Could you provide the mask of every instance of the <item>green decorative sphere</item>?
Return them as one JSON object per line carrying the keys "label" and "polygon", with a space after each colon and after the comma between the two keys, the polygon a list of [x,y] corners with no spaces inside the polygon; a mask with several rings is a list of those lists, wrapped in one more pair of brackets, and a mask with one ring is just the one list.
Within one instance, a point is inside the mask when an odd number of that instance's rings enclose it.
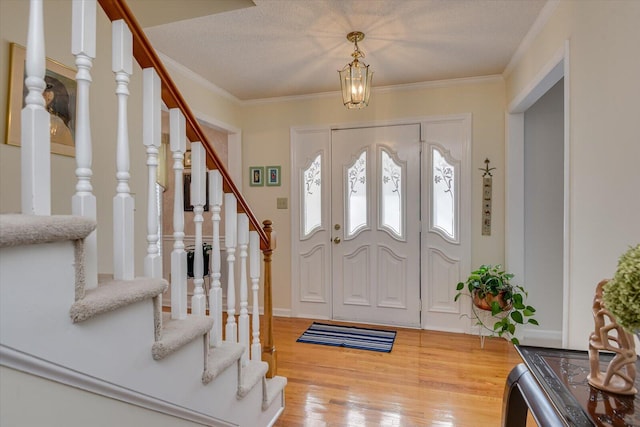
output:
{"label": "green decorative sphere", "polygon": [[640,243],[634,247],[632,247],[620,257],[617,270],[612,279],[604,286],[603,293],[603,301],[606,308],[615,316],[618,323],[630,332],[635,333],[640,332]]}

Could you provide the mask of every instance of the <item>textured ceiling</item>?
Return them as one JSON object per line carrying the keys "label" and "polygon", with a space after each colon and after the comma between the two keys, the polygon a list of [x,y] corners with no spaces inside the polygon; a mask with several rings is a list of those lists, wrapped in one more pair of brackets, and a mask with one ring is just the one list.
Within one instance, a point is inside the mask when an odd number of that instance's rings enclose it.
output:
{"label": "textured ceiling", "polygon": [[[359,45],[366,55],[365,61],[374,70],[373,87],[501,74],[547,0],[253,0],[254,6],[146,28],[149,38],[156,49],[241,100],[246,100],[327,92],[339,90],[338,70],[351,60],[353,44],[346,40],[346,34],[355,30],[365,32],[365,38]],[[181,3],[186,7],[191,0],[185,0]]]}

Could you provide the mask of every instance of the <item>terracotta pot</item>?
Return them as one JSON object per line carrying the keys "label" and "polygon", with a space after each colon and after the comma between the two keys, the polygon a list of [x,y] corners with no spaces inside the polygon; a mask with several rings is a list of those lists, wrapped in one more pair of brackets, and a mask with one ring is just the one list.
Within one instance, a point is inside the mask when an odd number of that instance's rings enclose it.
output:
{"label": "terracotta pot", "polygon": [[478,295],[478,291],[477,290],[473,292],[473,302],[475,306],[483,310],[491,311],[491,305],[493,301],[497,301],[503,312],[511,309],[512,305],[504,300],[504,292],[500,292],[497,296],[490,294],[486,294],[484,298],[480,298]]}

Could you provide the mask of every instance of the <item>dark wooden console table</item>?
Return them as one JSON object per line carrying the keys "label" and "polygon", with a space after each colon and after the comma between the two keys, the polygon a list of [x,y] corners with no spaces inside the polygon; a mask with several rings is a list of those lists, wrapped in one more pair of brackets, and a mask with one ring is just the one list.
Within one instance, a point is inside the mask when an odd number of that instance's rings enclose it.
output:
{"label": "dark wooden console table", "polygon": [[[626,396],[608,393],[590,386],[587,381],[589,370],[588,352],[525,346],[515,346],[524,363],[516,366],[509,375],[504,393],[502,427],[525,427],[527,412],[531,412],[539,427],[592,427],[640,427],[640,393],[633,396]],[[609,354],[599,355],[603,370],[611,358]],[[640,361],[635,361],[638,373],[635,384],[640,390]]]}

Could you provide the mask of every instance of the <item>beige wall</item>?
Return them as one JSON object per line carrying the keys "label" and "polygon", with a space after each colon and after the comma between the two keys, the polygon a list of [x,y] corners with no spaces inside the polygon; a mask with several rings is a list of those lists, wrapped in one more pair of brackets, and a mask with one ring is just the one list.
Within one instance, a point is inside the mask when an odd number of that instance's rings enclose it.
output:
{"label": "beige wall", "polygon": [[203,114],[208,117],[212,117],[221,122],[233,127],[239,127],[241,119],[241,110],[238,101],[230,99],[230,97],[220,93],[221,91],[197,75],[192,73],[180,65],[170,60],[165,60],[164,64],[171,75],[175,83],[194,114],[200,118],[198,114]]}
{"label": "beige wall", "polygon": [[[339,93],[321,97],[248,105],[243,108],[243,164],[246,171],[249,166],[282,165],[282,187],[251,187],[245,184],[244,193],[260,219],[271,219],[278,236],[278,247],[274,256],[273,280],[274,286],[274,310],[285,315],[291,308],[291,206],[286,210],[276,210],[276,198],[283,197],[290,199],[291,160],[290,155],[290,128],[295,127],[385,122],[410,118],[465,113],[472,113],[473,130],[472,137],[472,163],[473,171],[472,230],[472,264],[491,263],[502,263],[504,259],[504,110],[505,100],[504,83],[500,77],[460,82],[450,82],[445,85],[426,85],[419,87],[374,92],[369,107],[363,110],[347,110],[342,104]],[[492,167],[498,168],[494,174],[493,231],[491,236],[481,236],[481,172],[476,169],[484,166],[484,158],[490,158]]]}
{"label": "beige wall", "polygon": [[[97,198],[98,212],[99,273],[112,273],[112,209],[111,201],[115,193],[115,176],[116,104],[114,75],[111,70],[111,29],[103,12],[98,8],[98,28],[97,57],[91,72],[93,81],[91,88],[91,120],[93,147],[93,191]],[[131,192],[144,197],[136,197],[135,228],[136,241],[144,243],[146,234],[144,223],[146,208],[146,174],[141,166],[145,164],[145,151],[141,141],[141,71],[136,66],[130,83],[129,112],[129,129],[131,164]],[[68,66],[74,66],[75,61],[70,52],[71,2],[66,1],[44,2],[46,56]],[[2,169],[0,188],[2,195],[2,212],[20,211],[20,148],[2,144],[0,148],[0,165]],[[52,213],[57,214],[71,214],[71,199],[75,185],[75,158],[52,154]],[[0,2],[1,11],[1,53],[4,63],[8,56],[9,42],[26,45],[26,23],[28,19],[28,2],[11,0]],[[2,66],[0,84],[4,101],[7,84],[6,67]],[[137,271],[141,271],[144,248],[138,246],[136,260],[139,267]],[[6,103],[2,101],[2,116],[6,114]]]}
{"label": "beige wall", "polygon": [[[474,174],[473,209],[473,264],[502,262],[504,258],[503,159],[505,86],[501,78],[478,79],[474,81],[374,93],[370,106],[362,111],[348,111],[342,106],[338,93],[309,99],[240,105],[217,93],[213,88],[170,61],[167,66],[192,110],[242,130],[243,170],[247,171],[250,165],[282,165],[282,187],[250,187],[245,183],[244,191],[258,218],[273,220],[278,239],[278,249],[274,257],[274,308],[286,313],[291,308],[290,295],[290,210],[276,210],[276,197],[290,198],[290,127],[303,126],[368,123],[426,116],[465,113],[473,113],[473,166],[482,167],[487,156],[498,169],[494,179],[494,229],[491,237],[480,237],[480,173]],[[94,153],[94,192],[98,199],[99,273],[112,273],[111,200],[115,192],[115,137],[116,108],[115,87],[110,65],[110,29],[103,12],[98,10],[98,51],[92,72],[93,84],[91,88],[92,130]],[[145,152],[141,140],[141,87],[140,70],[136,68],[130,85],[129,118],[132,166],[131,189],[136,195],[136,271],[141,272],[145,248],[146,184]],[[53,3],[45,1],[47,55],[71,66],[75,61],[69,52],[70,2],[66,0]],[[0,212],[19,211],[19,148],[2,144],[0,148],[0,166],[2,170]],[[2,0],[0,4],[2,11],[2,43],[0,47],[3,63],[8,63],[8,46],[11,41],[26,44],[25,25],[29,4],[18,0]],[[75,183],[73,158],[54,155],[52,173],[53,213],[70,213],[70,201]],[[2,99],[6,99],[7,67],[0,67]],[[2,115],[6,114],[6,102],[2,102]]]}
{"label": "beige wall", "polygon": [[[584,348],[591,325],[590,308],[594,285],[601,279],[613,275],[618,255],[640,238],[640,199],[637,195],[640,181],[637,163],[640,158],[640,144],[637,127],[640,92],[640,56],[636,54],[640,41],[640,1],[561,1],[542,31],[520,59],[506,81],[488,79],[474,83],[374,92],[370,107],[362,111],[347,111],[341,104],[338,94],[307,99],[240,105],[218,94],[204,83],[174,72],[176,81],[193,110],[241,129],[243,138],[243,174],[251,165],[282,165],[282,187],[243,187],[259,219],[271,218],[278,233],[278,249],[274,258],[275,309],[290,310],[290,210],[276,210],[276,197],[290,197],[290,127],[368,123],[415,117],[469,112],[473,114],[472,168],[481,167],[486,156],[498,170],[494,175],[494,229],[491,237],[480,236],[480,173],[473,173],[472,264],[503,262],[504,257],[504,113],[507,105],[525,89],[566,40],[570,40],[569,79],[570,101],[570,189],[569,343],[569,347]],[[115,101],[113,76],[110,70],[110,30],[103,13],[98,11],[98,55],[92,73],[94,81],[91,91],[94,158],[94,191],[98,198],[100,273],[111,273],[111,199],[115,191]],[[141,97],[140,70],[136,68],[132,79],[129,111],[132,170],[131,188],[136,195],[136,242],[145,241],[146,175],[140,125]],[[0,113],[6,118],[9,53],[9,42],[25,43],[28,2],[20,0],[0,0]],[[70,1],[45,2],[47,55],[67,65],[74,62],[69,50]],[[0,212],[19,211],[19,148],[0,144]],[[53,213],[69,213],[75,164],[72,158],[54,155],[52,159]],[[137,271],[141,271],[144,246],[136,246]],[[3,136],[7,127],[2,119],[0,129]],[[170,72],[178,67],[169,65]]]}
{"label": "beige wall", "polygon": [[561,1],[551,18],[520,60],[506,81],[508,103],[523,92],[554,54],[569,39],[569,102],[570,114],[569,123],[570,145],[569,244],[568,347],[586,349],[592,324],[591,304],[596,284],[603,278],[610,278],[615,270],[618,257],[631,245],[637,244],[640,239],[640,222],[637,217],[640,209],[638,161],[640,157],[640,134],[638,130],[640,87],[640,57],[637,53],[640,42],[640,2],[631,1]]}
{"label": "beige wall", "polygon": [[[26,46],[26,25],[28,14],[28,2],[16,0],[0,1],[0,116],[0,133],[3,144],[0,144],[0,168],[1,174],[0,185],[0,212],[20,212],[20,147],[5,145],[7,126],[7,109],[10,57],[10,43],[14,42]],[[52,155],[52,168],[54,175],[52,182],[53,188],[59,188],[66,202],[61,202],[59,198],[52,198],[52,208],[55,213],[69,213],[73,187],[61,184],[73,179],[74,162],[72,158],[58,155]],[[68,49],[61,49],[56,40],[61,39],[69,40],[70,36],[66,33],[58,35],[46,30],[47,43],[49,48],[48,56],[53,58],[66,65],[73,64],[73,59]],[[48,17],[46,24],[50,30],[50,22],[57,22],[59,27],[70,28],[70,2],[59,7],[49,4],[44,6]]]}
{"label": "beige wall", "polygon": [[[112,204],[116,183],[115,177],[116,103],[114,75],[111,70],[111,25],[99,6],[97,17],[98,30],[97,55],[91,72],[93,81],[90,91],[91,103],[91,122],[93,146],[93,172],[92,183],[97,200],[99,273],[113,273]],[[141,275],[143,271],[143,261],[146,251],[147,174],[145,149],[142,143],[142,104],[141,100],[142,86],[141,69],[135,64],[129,88],[130,92],[128,110],[131,173],[130,186],[135,198],[135,232],[136,274]],[[29,1],[19,0],[0,0],[0,117],[0,133],[4,141],[6,130],[8,74],[9,66],[9,46],[12,41],[26,46]],[[75,61],[70,52],[71,29],[71,0],[66,0],[44,1],[46,52],[47,56],[67,66],[73,66]],[[232,125],[239,124],[237,104],[215,93],[211,87],[191,80],[175,72],[176,67],[169,64],[166,68],[175,76],[177,85],[195,111],[202,111]],[[20,148],[2,143],[0,147],[0,212],[20,212]],[[52,154],[52,213],[57,214],[70,214],[72,197],[76,181],[75,174],[75,158]]]}

